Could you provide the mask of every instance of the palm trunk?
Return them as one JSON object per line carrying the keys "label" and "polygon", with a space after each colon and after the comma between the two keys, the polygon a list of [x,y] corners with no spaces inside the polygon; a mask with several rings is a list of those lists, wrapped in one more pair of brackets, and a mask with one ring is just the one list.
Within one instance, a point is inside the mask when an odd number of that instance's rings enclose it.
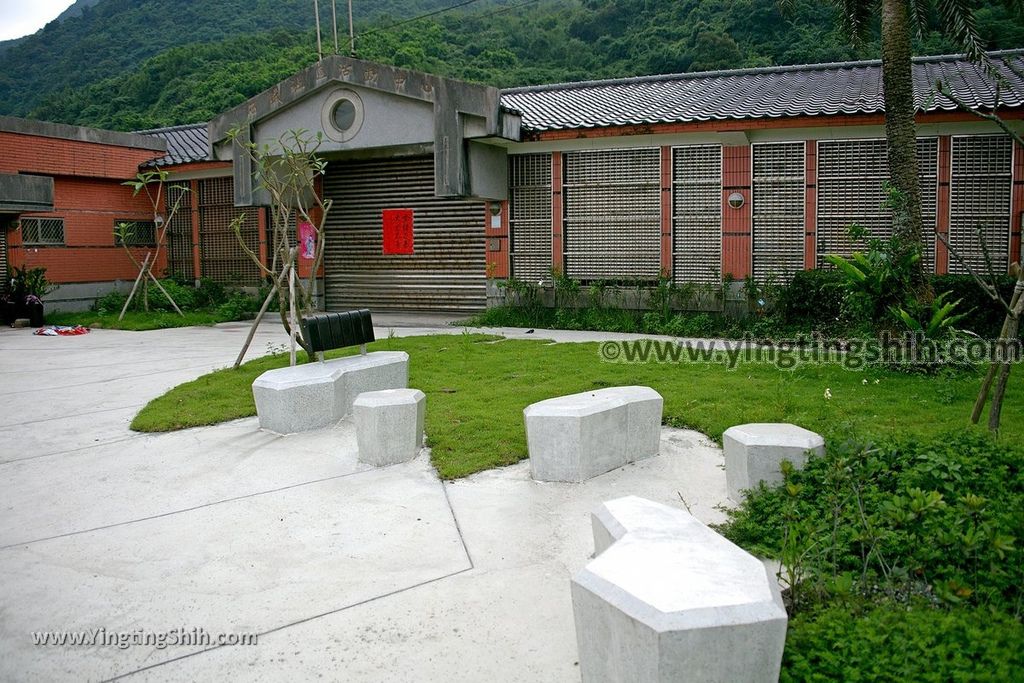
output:
{"label": "palm trunk", "polygon": [[[916,156],[916,138],[915,107],[911,66],[911,27],[908,0],[882,0],[882,64],[888,163],[891,184],[902,194],[904,215],[894,222],[894,232],[907,249],[921,249],[922,239],[921,199]],[[925,283],[922,264],[919,260],[911,276],[914,288],[921,291]]]}

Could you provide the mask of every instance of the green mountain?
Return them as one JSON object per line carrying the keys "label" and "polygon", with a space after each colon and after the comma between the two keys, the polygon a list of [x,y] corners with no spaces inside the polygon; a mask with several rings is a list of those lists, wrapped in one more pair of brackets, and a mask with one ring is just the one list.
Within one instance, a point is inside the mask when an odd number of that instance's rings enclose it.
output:
{"label": "green mountain", "polygon": [[[357,15],[357,49],[358,57],[500,86],[689,71],[871,58],[879,55],[877,41],[853,47],[839,31],[833,5],[815,0],[801,1],[790,15],[781,14],[776,0],[560,0],[391,0],[372,4],[378,16]],[[215,3],[184,0],[99,0],[98,4],[55,26],[51,25],[0,56],[0,113],[29,115],[45,119],[128,130],[206,120],[316,60],[309,0],[225,0]],[[1024,21],[1008,12],[999,0],[978,2],[978,28],[990,49],[1024,47]],[[917,54],[955,53],[956,47],[933,30],[918,37]],[[70,32],[66,49],[45,52],[39,40],[51,31]],[[408,19],[452,5],[458,8],[412,22]],[[325,17],[325,47],[330,41],[330,19]],[[321,0],[321,13],[329,16],[329,0]]]}
{"label": "green mountain", "polygon": [[[87,85],[137,68],[144,60],[176,46],[203,44],[279,29],[303,31],[314,27],[313,3],[308,0],[79,0],[59,17],[33,35],[7,42],[7,48],[0,50],[0,114],[27,115],[47,96]],[[448,4],[448,0],[376,0],[372,3],[353,0],[360,19],[364,20],[391,13],[402,16],[433,10]],[[331,19],[331,1],[321,0],[320,14],[327,36]],[[345,10],[345,1],[341,0],[339,10]]]}

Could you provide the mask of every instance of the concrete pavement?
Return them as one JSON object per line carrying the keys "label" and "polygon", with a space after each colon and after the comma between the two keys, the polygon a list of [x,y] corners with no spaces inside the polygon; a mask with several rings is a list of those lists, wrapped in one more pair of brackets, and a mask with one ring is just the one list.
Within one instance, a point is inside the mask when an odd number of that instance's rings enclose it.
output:
{"label": "concrete pavement", "polygon": [[[0,680],[265,680],[570,681],[579,679],[568,579],[592,553],[589,511],[601,501],[631,493],[678,506],[683,498],[702,521],[719,522],[726,491],[721,451],[696,432],[663,429],[661,455],[581,484],[542,484],[531,481],[526,462],[452,482],[439,481],[425,452],[412,462],[376,470],[357,463],[353,425],[347,420],[330,429],[285,437],[258,431],[255,418],[166,434],[135,434],[126,427],[141,405],[170,388],[232,362],[248,327],[244,323],[139,333],[98,330],[84,337],[34,338],[28,330],[0,329],[0,612]],[[89,631],[157,633],[177,629],[259,634],[258,645],[95,646],[33,645],[32,632]],[[462,332],[441,320],[377,317],[378,336]],[[533,333],[517,330],[508,335],[590,341],[638,336],[591,333]],[[278,325],[262,325],[253,344],[254,355],[286,340]]]}

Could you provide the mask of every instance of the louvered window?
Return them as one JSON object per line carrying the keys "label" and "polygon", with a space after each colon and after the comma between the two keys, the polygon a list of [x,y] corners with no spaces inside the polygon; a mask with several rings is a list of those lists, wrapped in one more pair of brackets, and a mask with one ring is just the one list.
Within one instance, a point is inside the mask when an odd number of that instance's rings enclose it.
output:
{"label": "louvered window", "polygon": [[804,268],[805,202],[805,151],[803,142],[775,144],[759,144],[753,146],[753,192],[752,215],[753,249],[753,275],[758,281],[787,280],[797,271]]}
{"label": "louvered window", "polygon": [[655,281],[660,274],[660,149],[642,149],[572,152],[565,154],[564,189],[565,212],[564,231],[566,275],[585,281],[604,279],[613,280],[633,279]]}
{"label": "louvered window", "polygon": [[65,241],[65,227],[63,218],[29,218],[20,218],[23,243],[27,245],[39,245],[43,246],[56,245],[63,245]]}
{"label": "louvered window", "polygon": [[717,145],[677,147],[673,151],[673,234],[674,256],[673,275],[676,282],[694,282],[717,283],[721,281],[722,180],[722,149]]}
{"label": "louvered window", "polygon": [[[988,268],[979,233],[983,238],[993,270],[998,273],[1006,272],[1008,264],[1012,170],[1012,142],[1008,136],[963,136],[952,138],[951,187],[949,241],[954,251],[964,258],[975,272],[986,273]],[[949,261],[949,272],[964,273],[968,270],[951,254]]]}
{"label": "louvered window", "polygon": [[552,220],[551,153],[517,155],[509,157],[510,222],[510,247],[511,277],[524,281],[537,282],[550,279],[552,259]]}
{"label": "louvered window", "polygon": [[[817,262],[819,267],[828,265],[824,258],[831,253],[849,257],[853,251],[863,251],[867,246],[866,240],[852,240],[848,229],[855,224],[867,230],[872,238],[887,239],[892,235],[892,213],[885,205],[886,199],[885,184],[889,177],[886,139],[863,139],[865,140],[823,141],[818,143],[818,157]],[[936,138],[925,138],[917,140],[917,155],[921,193],[923,255],[926,271],[934,271],[937,186],[938,142]]]}

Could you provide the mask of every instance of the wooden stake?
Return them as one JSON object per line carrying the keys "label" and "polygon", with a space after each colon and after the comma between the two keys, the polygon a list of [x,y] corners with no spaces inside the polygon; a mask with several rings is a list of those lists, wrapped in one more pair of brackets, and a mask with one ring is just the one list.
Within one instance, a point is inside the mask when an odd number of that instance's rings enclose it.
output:
{"label": "wooden stake", "polygon": [[[248,349],[255,334],[259,324],[266,313],[270,304],[279,290],[279,284],[275,283],[267,296],[251,326],[243,346],[232,368],[237,369],[240,365]],[[291,264],[286,264],[283,275],[287,276]]]}
{"label": "wooden stake", "polygon": [[141,268],[137,277],[123,307],[118,319],[120,321],[122,320],[129,306],[146,271],[151,254],[147,253]]}

